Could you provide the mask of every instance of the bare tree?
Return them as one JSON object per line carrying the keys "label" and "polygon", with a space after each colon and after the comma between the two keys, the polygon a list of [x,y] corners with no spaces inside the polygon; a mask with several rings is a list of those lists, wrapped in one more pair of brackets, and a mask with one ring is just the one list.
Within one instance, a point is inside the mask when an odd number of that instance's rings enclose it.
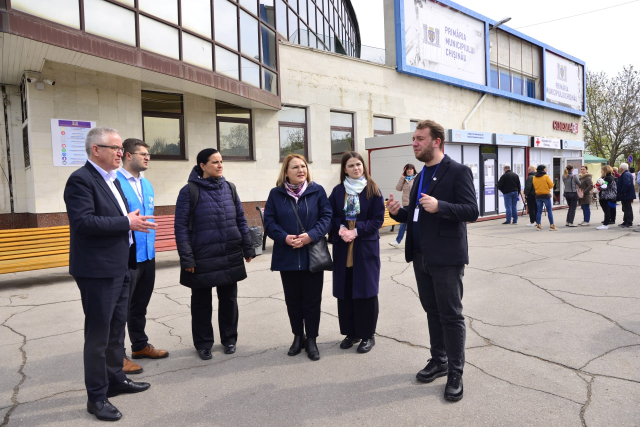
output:
{"label": "bare tree", "polygon": [[587,115],[585,119],[585,141],[587,150],[592,154],[602,157],[607,158],[610,165],[614,165],[619,157],[640,151],[640,73],[631,66],[624,68],[618,75],[610,79],[605,73],[587,72],[587,90],[586,94],[587,106]]}

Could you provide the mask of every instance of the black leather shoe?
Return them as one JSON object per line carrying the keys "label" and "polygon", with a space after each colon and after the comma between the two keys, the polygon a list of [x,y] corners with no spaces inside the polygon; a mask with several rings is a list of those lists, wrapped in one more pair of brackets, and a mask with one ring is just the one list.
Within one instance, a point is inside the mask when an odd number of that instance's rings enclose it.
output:
{"label": "black leather shoe", "polygon": [[455,373],[449,373],[448,378],[445,390],[444,395],[445,400],[452,401],[458,401],[462,399],[463,395],[463,386],[462,375]]}
{"label": "black leather shoe", "polygon": [[354,344],[360,341],[360,339],[358,339],[352,336],[346,336],[340,344],[340,348],[343,349],[347,349],[351,348]]}
{"label": "black leather shoe", "polygon": [[375,344],[375,338],[373,337],[367,340],[362,340],[362,341],[358,347],[357,350],[358,353],[368,353],[372,348]]}
{"label": "black leather shoe", "polygon": [[294,336],[294,339],[292,344],[288,352],[288,356],[294,356],[299,354],[305,346],[306,344],[306,338],[303,334],[302,336]]}
{"label": "black leather shoe", "polygon": [[124,383],[112,385],[109,388],[107,392],[107,397],[112,397],[116,396],[120,394],[125,394],[136,393],[145,391],[150,388],[150,384],[145,382],[135,382],[127,378]]}
{"label": "black leather shoe", "polygon": [[234,354],[236,351],[236,345],[234,344],[224,345],[225,348],[224,353],[227,354]]}
{"label": "black leather shoe", "polygon": [[212,355],[210,350],[208,349],[199,349],[197,350],[199,357],[203,360],[208,360],[212,359]]}
{"label": "black leather shoe", "polygon": [[306,343],[305,349],[307,353],[309,359],[313,361],[318,361],[320,358],[319,350],[317,346],[316,339],[317,338],[307,338]]}
{"label": "black leather shoe", "polygon": [[116,407],[111,404],[108,400],[95,402],[87,401],[87,412],[91,414],[95,415],[98,420],[107,421],[117,421],[121,419],[122,415]]}
{"label": "black leather shoe", "polygon": [[429,383],[433,381],[437,378],[448,375],[448,363],[439,363],[434,359],[429,359],[427,364],[423,370],[419,371],[416,375],[416,379],[421,382],[425,383]]}
{"label": "black leather shoe", "polygon": [[510,224],[510,222],[508,221],[506,221],[502,223],[503,225]]}

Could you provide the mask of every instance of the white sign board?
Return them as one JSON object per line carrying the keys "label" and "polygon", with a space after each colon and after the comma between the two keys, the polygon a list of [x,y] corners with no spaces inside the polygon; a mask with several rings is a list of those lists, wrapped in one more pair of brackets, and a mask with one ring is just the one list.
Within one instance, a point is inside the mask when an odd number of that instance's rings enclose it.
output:
{"label": "white sign board", "polygon": [[556,138],[537,137],[533,137],[532,147],[536,148],[555,149],[561,149],[561,140]]}
{"label": "white sign board", "polygon": [[86,136],[90,129],[96,127],[96,122],[90,121],[51,119],[52,146],[53,166],[69,166],[76,167],[84,165],[87,160],[87,156],[85,148],[85,142]]}
{"label": "white sign board", "polygon": [[584,94],[583,90],[584,80],[583,67],[580,65],[559,56],[549,51],[545,51],[545,58],[546,64],[545,68],[546,78],[545,88],[547,101],[559,105],[578,110],[583,110],[583,100]]}
{"label": "white sign board", "polygon": [[525,135],[503,134],[494,134],[494,143],[497,145],[518,146],[525,147],[529,146],[529,137]]}
{"label": "white sign board", "polygon": [[486,85],[486,68],[484,22],[477,20],[443,5],[427,0],[404,0],[405,46],[406,61],[407,65],[474,83]]}
{"label": "white sign board", "polygon": [[585,149],[585,141],[567,140],[563,139],[562,142],[563,149],[568,150],[580,150],[584,151]]}
{"label": "white sign board", "polygon": [[492,144],[492,134],[487,132],[480,132],[457,129],[450,129],[450,142],[468,143],[485,144]]}

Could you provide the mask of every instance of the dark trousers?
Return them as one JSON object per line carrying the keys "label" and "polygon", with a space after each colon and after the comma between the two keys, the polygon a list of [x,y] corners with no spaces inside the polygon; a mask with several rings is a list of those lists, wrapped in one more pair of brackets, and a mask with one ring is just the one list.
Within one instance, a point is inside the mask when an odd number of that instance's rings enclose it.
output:
{"label": "dark trousers", "polygon": [[[204,288],[192,288],[191,301],[192,329],[192,336],[195,348],[199,350],[204,349],[211,350],[214,342],[214,335],[212,323],[212,288],[208,287]],[[237,283],[216,287],[218,302],[218,323],[221,343],[224,345],[236,344],[237,340],[237,332],[239,315],[237,301]]]}
{"label": "dark trousers", "polygon": [[84,330],[84,365],[85,383],[89,401],[95,402],[107,399],[107,391],[110,384],[122,383],[127,379],[123,371],[125,327],[127,315],[130,279],[128,271],[121,276],[114,278],[90,278],[74,277],[80,291],[83,309],[85,315]]}
{"label": "dark trousers", "polygon": [[337,299],[338,314],[339,318],[340,331],[342,335],[351,336],[364,340],[370,339],[374,336],[376,329],[379,310],[378,296],[361,299],[353,299],[353,268],[346,268],[346,271],[344,299]]}
{"label": "dark trousers", "polygon": [[292,332],[296,336],[302,336],[306,332],[307,337],[316,338],[319,334],[319,329],[324,273],[320,272],[312,273],[308,271],[280,271],[286,304]]}
{"label": "dark trousers", "polygon": [[537,205],[535,195],[535,194],[531,196],[527,196],[526,201],[527,199],[527,205],[530,221],[530,223],[536,223]]}
{"label": "dark trousers", "polygon": [[127,328],[131,345],[131,350],[134,352],[142,350],[148,345],[148,338],[145,332],[147,308],[154,289],[155,277],[155,258],[142,262],[137,262],[137,270],[130,270],[131,280],[131,284],[129,294],[129,309],[127,319]]}
{"label": "dark trousers", "polygon": [[578,197],[577,192],[565,192],[565,198],[567,201],[569,208],[566,221],[569,224],[573,224],[575,218],[576,208],[577,210]]}
{"label": "dark trousers", "polygon": [[615,207],[609,207],[610,221],[610,223],[614,224],[616,221],[617,208]]}
{"label": "dark trousers", "polygon": [[623,200],[625,201],[621,201],[622,206],[622,210],[624,214],[623,219],[623,224],[630,226],[634,225],[633,224],[632,200]]}
{"label": "dark trousers", "polygon": [[455,372],[462,375],[465,361],[465,351],[466,329],[464,317],[462,311],[464,265],[444,266],[426,265],[422,253],[413,253],[413,263],[420,300],[427,316],[432,358],[442,362],[448,361],[450,372]]}
{"label": "dark trousers", "polygon": [[612,209],[609,207],[608,202],[607,200],[600,200],[599,202],[604,214],[604,219],[603,223],[604,225],[608,225],[611,221],[611,213]]}

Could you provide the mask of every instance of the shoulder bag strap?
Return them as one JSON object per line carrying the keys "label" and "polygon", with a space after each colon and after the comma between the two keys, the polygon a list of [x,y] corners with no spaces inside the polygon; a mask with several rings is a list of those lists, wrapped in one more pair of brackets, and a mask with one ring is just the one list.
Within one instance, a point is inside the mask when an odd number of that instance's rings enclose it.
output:
{"label": "shoulder bag strap", "polygon": [[297,211],[297,208],[292,199],[289,199],[295,215],[300,226],[303,234],[307,232],[306,231],[301,221]]}

